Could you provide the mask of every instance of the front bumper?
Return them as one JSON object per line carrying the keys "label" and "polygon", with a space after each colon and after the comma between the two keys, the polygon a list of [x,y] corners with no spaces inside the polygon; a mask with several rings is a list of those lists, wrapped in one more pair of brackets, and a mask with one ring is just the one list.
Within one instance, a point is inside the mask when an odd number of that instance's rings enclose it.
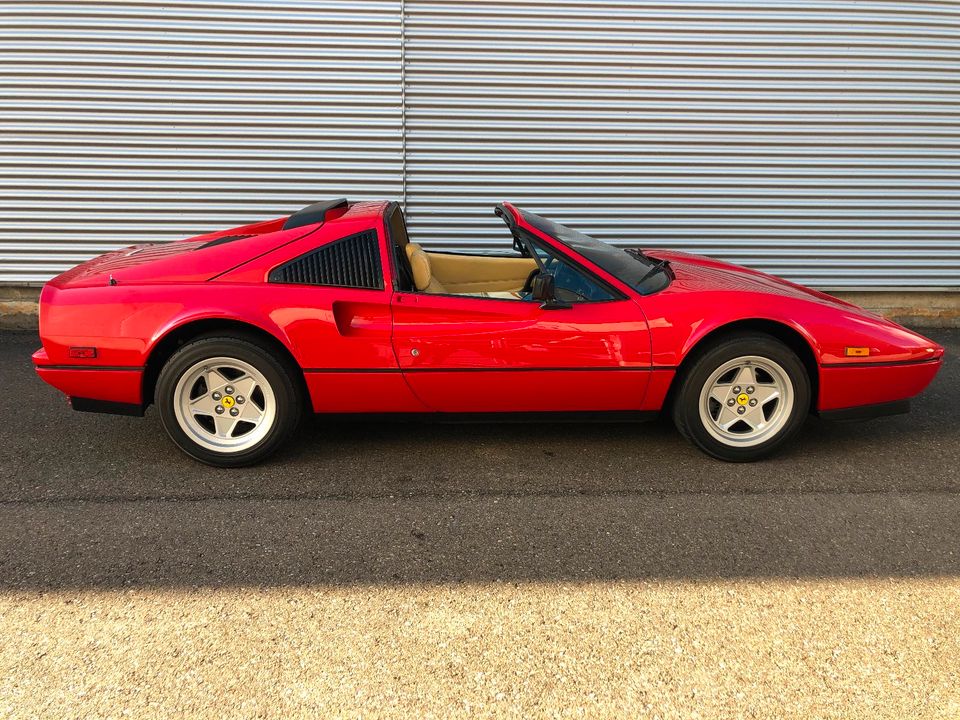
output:
{"label": "front bumper", "polygon": [[[881,407],[906,401],[920,393],[928,386],[943,365],[942,356],[930,360],[889,363],[864,363],[841,365],[825,365],[820,368],[818,410],[821,416],[833,411],[848,411],[863,408],[874,406]],[[890,411],[879,414],[895,414]]]}

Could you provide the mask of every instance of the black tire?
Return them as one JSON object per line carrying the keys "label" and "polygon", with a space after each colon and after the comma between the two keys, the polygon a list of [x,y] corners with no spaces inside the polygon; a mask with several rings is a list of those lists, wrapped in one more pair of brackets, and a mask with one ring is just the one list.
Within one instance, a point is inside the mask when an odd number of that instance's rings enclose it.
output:
{"label": "black tire", "polygon": [[[689,366],[677,380],[680,384],[674,398],[672,412],[674,423],[681,434],[701,450],[716,458],[731,462],[750,462],[769,456],[785,444],[799,431],[810,409],[811,383],[803,363],[791,349],[775,338],[761,334],[738,334],[727,336],[698,352]],[[757,444],[745,447],[721,440],[708,429],[701,414],[701,393],[711,376],[727,363],[750,356],[756,356],[776,363],[785,373],[793,394],[792,407],[777,431]]]}
{"label": "black tire", "polygon": [[[176,445],[194,459],[213,466],[229,468],[250,465],[261,461],[273,453],[292,436],[304,412],[305,401],[300,383],[296,381],[296,370],[287,359],[254,337],[227,337],[219,335],[198,337],[182,347],[170,357],[161,370],[156,387],[155,401],[163,427]],[[216,357],[233,358],[253,366],[266,380],[275,399],[275,413],[272,424],[263,437],[250,447],[241,450],[221,451],[212,450],[196,442],[183,428],[177,418],[176,403],[176,389],[181,377],[199,362]]]}

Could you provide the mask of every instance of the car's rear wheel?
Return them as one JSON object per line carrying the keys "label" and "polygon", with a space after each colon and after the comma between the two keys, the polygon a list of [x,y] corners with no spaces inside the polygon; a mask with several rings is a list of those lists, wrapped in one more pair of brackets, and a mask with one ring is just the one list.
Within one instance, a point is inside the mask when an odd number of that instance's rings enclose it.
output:
{"label": "car's rear wheel", "polygon": [[291,368],[270,349],[253,340],[221,337],[204,337],[185,345],[170,358],[162,369],[157,383],[156,400],[162,424],[173,441],[187,454],[205,463],[222,467],[234,467],[256,463],[274,452],[293,432],[302,413],[302,398]]}
{"label": "car's rear wheel", "polygon": [[752,461],[771,454],[789,440],[801,427],[810,407],[810,381],[802,362],[790,348],[774,338],[763,335],[736,335],[722,340],[700,353],[684,373],[673,407],[674,421],[681,433],[706,453],[724,460],[736,462]]}

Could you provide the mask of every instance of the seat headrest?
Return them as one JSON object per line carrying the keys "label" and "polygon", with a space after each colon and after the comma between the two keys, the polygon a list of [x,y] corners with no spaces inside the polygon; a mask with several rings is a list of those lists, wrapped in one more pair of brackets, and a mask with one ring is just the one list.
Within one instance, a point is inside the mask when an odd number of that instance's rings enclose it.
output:
{"label": "seat headrest", "polygon": [[410,264],[413,276],[414,283],[418,291],[424,291],[428,289],[431,283],[432,274],[429,257],[425,251],[417,244],[412,242],[408,242],[404,249]]}

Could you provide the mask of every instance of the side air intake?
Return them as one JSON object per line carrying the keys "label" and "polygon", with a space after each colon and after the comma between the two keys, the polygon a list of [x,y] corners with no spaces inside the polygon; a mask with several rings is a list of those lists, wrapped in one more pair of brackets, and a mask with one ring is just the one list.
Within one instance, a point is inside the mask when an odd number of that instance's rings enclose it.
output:
{"label": "side air intake", "polygon": [[303,284],[374,289],[383,289],[383,278],[379,247],[376,231],[370,230],[343,238],[309,252],[273,269],[267,279],[273,283]]}

